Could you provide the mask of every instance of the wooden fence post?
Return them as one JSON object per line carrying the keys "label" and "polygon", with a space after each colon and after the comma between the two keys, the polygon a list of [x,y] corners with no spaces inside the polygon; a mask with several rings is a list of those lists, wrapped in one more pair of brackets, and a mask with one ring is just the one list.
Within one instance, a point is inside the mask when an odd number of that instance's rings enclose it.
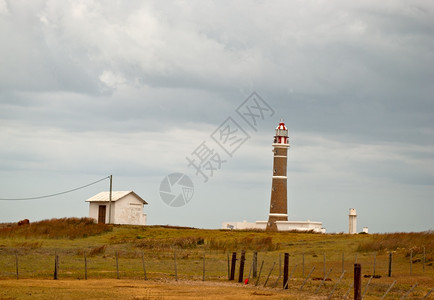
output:
{"label": "wooden fence post", "polygon": [[388,273],[388,277],[391,277],[392,271],[392,252],[389,252],[389,264]]}
{"label": "wooden fence post", "polygon": [[361,265],[356,263],[355,265],[354,263],[354,300],[361,300]]}
{"label": "wooden fence post", "polygon": [[58,257],[57,253],[55,253],[55,257],[54,272],[54,280],[57,280],[58,278]]}
{"label": "wooden fence post", "polygon": [[230,279],[228,280],[234,280],[235,273],[236,261],[236,252],[233,252],[232,255],[231,268]]}
{"label": "wooden fence post", "polygon": [[286,289],[288,288],[286,282],[287,284],[288,279],[288,275],[289,259],[289,253],[284,253],[284,261],[283,278],[283,288]]}
{"label": "wooden fence post", "polygon": [[245,257],[245,250],[242,250],[241,254],[239,270],[239,277],[238,282],[241,283],[243,282],[244,269]]}

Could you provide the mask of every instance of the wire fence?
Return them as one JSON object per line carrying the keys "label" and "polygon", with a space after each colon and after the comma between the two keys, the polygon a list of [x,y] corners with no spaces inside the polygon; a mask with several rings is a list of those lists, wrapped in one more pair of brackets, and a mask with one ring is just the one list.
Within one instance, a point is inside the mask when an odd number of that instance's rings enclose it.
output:
{"label": "wire fence", "polygon": [[[414,254],[396,253],[364,253],[350,254],[334,252],[322,253],[309,251],[286,254],[273,251],[258,252],[247,251],[241,259],[242,252],[227,252],[197,249],[150,250],[140,251],[133,248],[129,250],[113,247],[108,248],[103,246],[90,250],[64,249],[49,249],[30,244],[20,248],[0,247],[0,279],[25,279],[29,278],[48,279],[103,279],[107,278],[147,280],[200,280],[227,281],[232,278],[234,282],[268,288],[281,288],[295,289],[325,296],[344,298],[353,295],[353,269],[355,263],[362,265],[363,294],[381,296],[385,294],[401,296],[408,292],[413,297],[428,299],[434,280],[434,272],[432,251]],[[417,278],[422,278],[422,284],[413,287]]]}

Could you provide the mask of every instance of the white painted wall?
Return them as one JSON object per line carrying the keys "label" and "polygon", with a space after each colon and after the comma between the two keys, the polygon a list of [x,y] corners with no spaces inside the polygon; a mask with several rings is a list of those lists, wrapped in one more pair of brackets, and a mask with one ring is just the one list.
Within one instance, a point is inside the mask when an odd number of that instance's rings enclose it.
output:
{"label": "white painted wall", "polygon": [[106,202],[89,202],[89,217],[93,219],[95,219],[96,223],[98,220],[99,205],[105,205],[106,207],[106,218],[105,222],[108,223],[108,203]]}
{"label": "white painted wall", "polygon": [[116,207],[114,217],[115,217],[114,222],[116,224],[121,224],[142,225],[146,225],[146,219],[147,215],[143,213],[143,202],[142,202],[131,194],[130,194],[125,197],[116,201]]}
{"label": "white painted wall", "polygon": [[323,229],[322,222],[314,222],[307,220],[309,221],[276,221],[276,223],[278,231],[290,231],[294,230],[301,231],[311,231],[319,233],[325,233],[326,231],[324,227]]}
{"label": "white painted wall", "polygon": [[223,222],[222,225],[222,229],[228,229],[233,230],[231,229],[238,230],[264,230],[266,229],[267,221],[257,221],[256,223],[244,221],[242,222]]}
{"label": "white painted wall", "polygon": [[[111,216],[111,223],[114,224],[137,225],[146,225],[147,215],[143,213],[144,203],[138,199],[131,194],[130,194],[116,201],[112,201]],[[89,217],[98,220],[99,205],[106,205],[106,218],[105,222],[109,224],[109,202],[105,201],[100,202],[89,202]]]}
{"label": "white painted wall", "polygon": [[[308,231],[312,230],[319,233],[324,233],[327,231],[322,227],[322,222],[300,221],[276,221],[278,231],[290,231],[294,230],[303,231]],[[267,221],[256,221],[255,223],[251,222],[244,221],[242,222],[222,222],[222,229],[239,230],[265,230],[267,225]]]}

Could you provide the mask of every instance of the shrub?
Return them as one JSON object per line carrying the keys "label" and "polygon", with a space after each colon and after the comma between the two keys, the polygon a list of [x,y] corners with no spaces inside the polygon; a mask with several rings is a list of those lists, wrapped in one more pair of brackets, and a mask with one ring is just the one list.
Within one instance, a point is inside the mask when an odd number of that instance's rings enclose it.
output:
{"label": "shrub", "polygon": [[434,231],[426,231],[428,232],[412,233],[400,233],[378,234],[373,234],[371,239],[364,242],[361,242],[357,250],[357,251],[361,252],[380,251],[384,251],[397,250],[398,248],[402,248],[406,249],[406,254],[409,256],[410,251],[413,250],[413,254],[419,254],[423,252],[423,246],[427,249],[434,249]]}
{"label": "shrub", "polygon": [[15,236],[28,238],[35,237],[40,237],[53,239],[66,238],[73,239],[86,237],[100,234],[112,230],[111,226],[104,224],[96,224],[92,218],[63,218],[61,219],[57,219],[43,220],[38,222],[30,223],[30,225],[24,226],[14,226],[2,228],[0,230],[0,237],[13,237]]}

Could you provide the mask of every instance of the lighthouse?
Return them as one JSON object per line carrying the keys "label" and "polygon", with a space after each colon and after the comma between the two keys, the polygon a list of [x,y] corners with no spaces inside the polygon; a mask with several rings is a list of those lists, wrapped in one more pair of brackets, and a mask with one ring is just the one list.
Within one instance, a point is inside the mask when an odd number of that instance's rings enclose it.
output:
{"label": "lighthouse", "polygon": [[275,131],[274,141],[272,145],[274,154],[272,184],[271,193],[270,209],[268,221],[266,228],[267,231],[278,231],[276,221],[288,221],[287,206],[287,152],[289,147],[290,147],[288,139],[288,131],[282,119]]}
{"label": "lighthouse", "polygon": [[356,234],[357,232],[357,214],[355,209],[354,208],[350,208],[349,211],[349,234]]}
{"label": "lighthouse", "polygon": [[306,220],[308,221],[296,221],[294,220],[288,221],[287,206],[287,154],[289,146],[288,131],[282,119],[275,130],[275,134],[273,144],[273,170],[271,192],[270,208],[268,216],[268,221],[264,220],[257,221],[253,223],[245,221],[241,222],[222,222],[222,229],[231,230],[244,230],[248,229],[253,230],[280,231],[296,231],[305,232],[307,231],[319,233],[325,233],[326,231],[321,222]]}

